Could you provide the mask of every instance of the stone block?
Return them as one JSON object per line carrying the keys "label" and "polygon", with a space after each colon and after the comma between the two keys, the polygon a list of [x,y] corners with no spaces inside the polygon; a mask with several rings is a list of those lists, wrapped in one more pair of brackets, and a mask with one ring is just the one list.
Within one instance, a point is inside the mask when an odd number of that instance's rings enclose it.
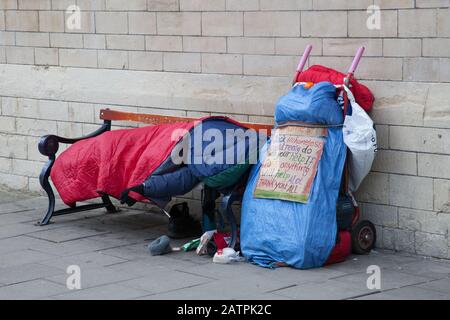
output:
{"label": "stone block", "polygon": [[6,59],[7,63],[16,64],[34,64],[34,48],[32,47],[6,47]]}
{"label": "stone block", "polygon": [[177,51],[175,52],[183,51],[183,41],[181,36],[146,36],[146,50],[153,51]]}
{"label": "stone block", "polygon": [[397,37],[397,10],[382,10],[380,18],[380,29],[369,28],[367,24],[370,19],[370,15],[365,11],[348,11],[348,35],[351,37],[373,37],[378,38],[393,37]]}
{"label": "stone block", "polygon": [[143,11],[147,9],[147,0],[129,0],[125,1],[121,0],[106,0],[105,6],[106,10],[113,11]]}
{"label": "stone block", "polygon": [[156,34],[156,14],[152,12],[128,12],[129,34]]}
{"label": "stone block", "polygon": [[164,53],[164,59],[163,66],[165,71],[193,72],[201,72],[201,55],[198,53]]}
{"label": "stone block", "polygon": [[[244,36],[259,36],[268,37],[272,36],[289,37],[296,37],[300,36],[300,12],[244,12]],[[326,36],[325,34],[320,36]]]}
{"label": "stone block", "polygon": [[363,218],[368,220],[377,225],[385,227],[390,227],[395,228],[399,226],[398,213],[398,208],[393,206],[381,205],[374,204],[368,203],[361,203],[361,214]]}
{"label": "stone block", "polygon": [[18,46],[35,47],[49,47],[50,42],[49,38],[50,38],[48,33],[28,32],[16,32],[16,45]]}
{"label": "stone block", "polygon": [[439,59],[435,58],[408,58],[404,60],[403,79],[407,81],[439,81],[440,76],[440,70]]}
{"label": "stone block", "polygon": [[148,5],[148,11],[178,11],[179,9],[179,0],[149,0],[147,1]]}
{"label": "stone block", "polygon": [[389,175],[382,173],[371,172],[364,180],[358,190],[356,194],[356,198],[360,201],[373,203],[378,204],[389,204]]}
{"label": "stone block", "polygon": [[106,49],[106,36],[104,35],[90,34],[84,34],[83,37],[83,47],[87,49]]}
{"label": "stone block", "polygon": [[383,39],[383,56],[390,57],[420,57],[422,54],[422,43],[421,39]]}
{"label": "stone block", "polygon": [[127,12],[95,12],[96,28],[96,32],[99,33],[127,34],[128,32],[128,16]]}
{"label": "stone block", "polygon": [[399,37],[411,38],[430,37],[435,37],[437,34],[436,24],[437,18],[437,11],[430,9],[416,9],[414,10],[399,10],[398,15],[398,33]]}
{"label": "stone block", "polygon": [[80,34],[55,33],[54,33],[50,33],[50,41],[51,47],[64,48],[82,48],[83,46],[83,36]]}
{"label": "stone block", "polygon": [[107,49],[120,50],[145,50],[145,37],[141,35],[106,35],[106,45]]}
{"label": "stone block", "polygon": [[98,50],[98,68],[115,69],[128,69],[128,51],[108,50]]}
{"label": "stone block", "polygon": [[13,31],[39,31],[39,20],[37,11],[5,11],[6,25],[6,30]]}
{"label": "stone block", "polygon": [[364,56],[382,56],[383,45],[381,39],[354,39],[344,38],[340,39],[336,38],[337,39],[323,39],[323,55],[336,56],[354,56],[357,51],[358,47],[365,46]]}
{"label": "stone block", "polygon": [[450,170],[449,172],[450,164],[450,156],[446,155],[428,154],[418,154],[418,174],[421,176],[432,177],[437,178],[450,179]]}
{"label": "stone block", "polygon": [[51,9],[51,1],[49,0],[18,0],[18,8],[22,10],[47,10]]}
{"label": "stone block", "polygon": [[226,10],[229,11],[255,11],[259,10],[259,0],[244,0],[246,1],[238,0],[226,0]]}
{"label": "stone block", "polygon": [[39,30],[42,32],[64,32],[65,26],[64,13],[61,11],[39,11]]}
{"label": "stone block", "polygon": [[59,54],[60,54],[59,59],[61,66],[78,67],[86,67],[97,68],[97,53],[95,50],[81,49],[60,49]]}
{"label": "stone block", "polygon": [[229,53],[255,54],[275,54],[275,38],[249,37],[227,37],[227,48]]}
{"label": "stone block", "polygon": [[439,179],[435,179],[434,182],[434,210],[438,212],[441,212],[450,213],[450,180]]}
{"label": "stone block", "polygon": [[225,0],[210,0],[206,1],[202,0],[180,0],[180,11],[224,11],[225,9]]}
{"label": "stone block", "polygon": [[155,70],[160,71],[163,67],[163,54],[159,52],[144,52],[137,51],[129,53],[130,65],[130,69],[137,70]]}
{"label": "stone block", "polygon": [[448,245],[446,236],[427,233],[420,232],[416,232],[415,237],[415,245],[416,253],[422,255],[430,256],[438,258],[443,258],[448,259]]}
{"label": "stone block", "polygon": [[[410,175],[417,175],[417,158],[416,153],[412,152],[408,152],[389,150],[379,150],[376,155],[374,163],[373,162],[372,170],[380,172],[393,173],[403,174]],[[419,171],[419,175],[423,175]]]}
{"label": "stone block", "polygon": [[422,152],[429,153],[450,154],[450,131],[443,129],[427,128],[400,126],[391,126],[389,129],[389,138],[390,148],[398,150]]}
{"label": "stone block", "polygon": [[392,205],[416,209],[433,210],[433,179],[428,178],[400,175],[391,174],[390,177],[389,187],[390,204]]}
{"label": "stone block", "polygon": [[431,211],[415,210],[403,208],[399,208],[399,227],[406,230],[419,231],[427,233],[432,233],[436,234],[445,235],[448,233],[450,226],[450,215],[443,213],[436,213]]}
{"label": "stone block", "polygon": [[257,55],[244,55],[244,74],[247,75],[277,76],[291,76],[293,71],[296,67],[298,62],[297,57],[293,56],[279,56]]}
{"label": "stone block", "polygon": [[211,36],[243,36],[243,18],[242,13],[236,12],[202,12],[202,35]]}
{"label": "stone block", "polygon": [[191,37],[185,36],[187,37],[183,37],[183,51],[188,52],[193,52],[214,53],[226,53],[227,49],[226,37]]}
{"label": "stone block", "polygon": [[231,74],[242,74],[243,70],[243,58],[241,55],[229,54],[202,54],[202,72],[205,73]]}
{"label": "stone block", "polygon": [[158,34],[163,35],[201,35],[201,13],[197,12],[157,12],[157,26]]}

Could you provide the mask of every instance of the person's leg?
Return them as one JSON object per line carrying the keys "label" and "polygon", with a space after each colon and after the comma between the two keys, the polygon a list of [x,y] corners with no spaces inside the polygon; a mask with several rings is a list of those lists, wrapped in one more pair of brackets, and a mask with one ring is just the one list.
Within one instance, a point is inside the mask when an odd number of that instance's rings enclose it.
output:
{"label": "person's leg", "polygon": [[218,197],[219,199],[220,194],[218,191],[205,185],[202,191],[202,224],[203,232],[213,230],[217,228],[215,219],[216,201]]}

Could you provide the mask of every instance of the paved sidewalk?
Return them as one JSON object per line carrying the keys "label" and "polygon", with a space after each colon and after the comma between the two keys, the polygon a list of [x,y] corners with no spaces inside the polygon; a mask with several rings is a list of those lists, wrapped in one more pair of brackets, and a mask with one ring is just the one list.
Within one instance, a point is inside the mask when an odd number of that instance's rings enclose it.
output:
{"label": "paved sidewalk", "polygon": [[[146,247],[150,240],[164,234],[167,226],[167,218],[161,214],[126,209],[116,214],[107,214],[102,210],[94,211],[53,218],[54,223],[41,227],[33,225],[44,213],[47,203],[47,198],[14,193],[0,192],[0,299],[265,299],[269,300],[278,299],[450,299],[450,262],[400,254],[387,251],[377,251],[365,256],[354,256],[344,263],[313,270],[296,270],[288,268],[269,270],[246,263],[227,265],[213,264],[210,257],[198,257],[192,252],[187,253],[181,252],[153,257],[149,255]],[[71,265],[78,265],[81,270],[81,290],[70,290],[66,288],[67,268]],[[366,270],[369,265],[378,265],[381,269],[381,290],[369,290],[366,284],[368,276]]]}

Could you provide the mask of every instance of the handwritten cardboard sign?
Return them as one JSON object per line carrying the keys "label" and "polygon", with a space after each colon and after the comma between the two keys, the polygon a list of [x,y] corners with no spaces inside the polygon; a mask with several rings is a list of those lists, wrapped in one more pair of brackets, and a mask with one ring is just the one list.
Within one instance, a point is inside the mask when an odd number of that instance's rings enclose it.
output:
{"label": "handwritten cardboard sign", "polygon": [[327,134],[326,128],[312,128],[293,126],[286,126],[273,131],[270,145],[265,159],[262,164],[257,184],[255,189],[254,196],[258,198],[265,198],[286,200],[304,203],[308,202],[312,185],[317,172],[318,164],[323,152],[324,138]]}

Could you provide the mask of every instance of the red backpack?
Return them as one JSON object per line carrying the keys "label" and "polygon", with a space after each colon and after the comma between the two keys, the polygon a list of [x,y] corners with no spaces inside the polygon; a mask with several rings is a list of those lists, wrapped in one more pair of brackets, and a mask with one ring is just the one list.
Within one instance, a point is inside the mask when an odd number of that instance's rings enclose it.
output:
{"label": "red backpack", "polygon": [[[330,82],[336,85],[342,85],[346,76],[346,75],[336,70],[319,65],[313,65],[305,71],[301,72],[298,76],[296,80],[298,82],[311,82],[316,83],[324,81]],[[375,99],[373,95],[369,89],[364,85],[360,84],[357,80],[353,79],[350,82],[351,87],[350,88],[355,98],[357,103],[367,112],[371,110]]]}

